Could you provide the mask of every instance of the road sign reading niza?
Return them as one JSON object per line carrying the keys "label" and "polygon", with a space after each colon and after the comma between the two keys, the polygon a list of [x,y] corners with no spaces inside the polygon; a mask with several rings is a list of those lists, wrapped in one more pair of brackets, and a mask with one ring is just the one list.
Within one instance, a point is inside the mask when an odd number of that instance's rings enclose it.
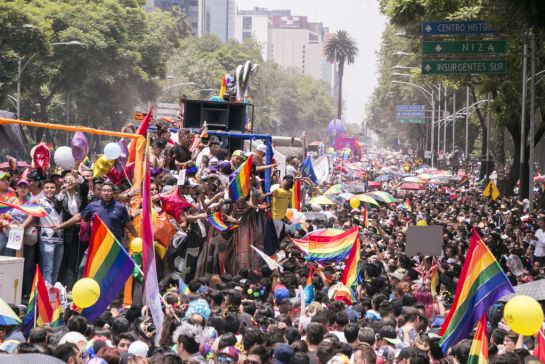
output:
{"label": "road sign reading niza", "polygon": [[437,55],[460,54],[506,54],[507,42],[504,40],[482,40],[478,41],[474,40],[462,41],[422,41],[422,55]]}
{"label": "road sign reading niza", "polygon": [[423,117],[412,117],[410,118],[397,118],[397,121],[400,123],[404,123],[421,124],[425,124],[425,118]]}
{"label": "road sign reading niza", "polygon": [[506,59],[499,59],[497,60],[445,60],[423,61],[421,69],[422,74],[502,74],[506,72]]}

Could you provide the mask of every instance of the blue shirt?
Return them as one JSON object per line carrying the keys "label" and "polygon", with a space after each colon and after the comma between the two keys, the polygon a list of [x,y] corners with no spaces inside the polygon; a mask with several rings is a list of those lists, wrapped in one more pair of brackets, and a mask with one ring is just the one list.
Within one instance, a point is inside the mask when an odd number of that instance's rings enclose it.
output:
{"label": "blue shirt", "polygon": [[97,200],[88,204],[81,213],[84,220],[93,220],[95,212],[105,224],[119,242],[121,242],[123,228],[130,220],[128,212],[124,204],[120,203],[119,201],[113,200],[110,203],[106,204],[101,200]]}

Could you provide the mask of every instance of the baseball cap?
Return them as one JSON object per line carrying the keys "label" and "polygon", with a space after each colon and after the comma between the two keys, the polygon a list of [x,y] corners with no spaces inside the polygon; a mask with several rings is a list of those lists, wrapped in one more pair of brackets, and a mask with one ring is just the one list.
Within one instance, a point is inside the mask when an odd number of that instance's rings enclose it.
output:
{"label": "baseball cap", "polygon": [[274,357],[273,364],[289,364],[294,354],[294,350],[287,344],[279,344],[274,351],[273,355]]}
{"label": "baseball cap", "polygon": [[289,292],[287,288],[283,285],[276,285],[275,289],[274,290],[274,295],[275,299],[277,302],[281,302],[290,298]]}
{"label": "baseball cap", "polygon": [[399,339],[397,338],[397,334],[395,328],[391,326],[387,325],[379,329],[379,333],[380,337],[390,343],[395,345],[399,343]]}
{"label": "baseball cap", "polygon": [[142,341],[138,340],[131,343],[128,349],[128,353],[137,356],[141,356],[146,357],[148,353],[149,349],[148,345]]}
{"label": "baseball cap", "polygon": [[1,171],[0,172],[0,180],[6,178],[6,177],[10,177],[10,173],[9,172]]}
{"label": "baseball cap", "polygon": [[238,361],[239,355],[239,350],[233,346],[228,346],[220,350],[215,354],[218,356],[228,356],[232,358],[235,362]]}
{"label": "baseball cap", "polygon": [[21,179],[17,182],[17,186],[21,185],[22,184],[27,185],[25,186],[30,187],[30,184],[28,180],[26,179]]}
{"label": "baseball cap", "polygon": [[244,160],[248,159],[247,158],[247,156],[240,150],[236,150],[232,153],[232,157],[239,157],[243,159]]}
{"label": "baseball cap", "polygon": [[261,144],[257,146],[256,151],[260,152],[265,153],[267,152],[267,148],[265,144]]}

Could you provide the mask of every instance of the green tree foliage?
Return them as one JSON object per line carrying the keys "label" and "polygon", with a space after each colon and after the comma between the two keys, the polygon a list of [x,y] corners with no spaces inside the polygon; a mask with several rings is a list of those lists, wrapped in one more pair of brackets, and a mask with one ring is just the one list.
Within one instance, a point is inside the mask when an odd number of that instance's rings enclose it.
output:
{"label": "green tree foliage", "polygon": [[[519,178],[520,124],[522,61],[522,45],[525,30],[532,26],[536,35],[537,47],[537,71],[545,69],[543,40],[544,34],[544,2],[537,0],[500,0],[496,1],[476,0],[380,0],[381,11],[388,16],[391,24],[406,35],[404,51],[419,55],[420,22],[426,20],[461,20],[482,19],[495,26],[508,42],[507,59],[508,68],[506,74],[493,76],[477,75],[450,76],[446,77],[432,76],[423,76],[416,72],[407,80],[427,88],[432,84],[440,82],[450,90],[457,89],[463,91],[467,85],[472,91],[471,102],[486,99],[490,92],[493,99],[490,110],[493,130],[486,130],[486,110],[479,108],[473,117],[470,132],[470,141],[478,140],[485,141],[489,132],[494,139],[490,140],[491,150],[496,150],[492,157],[496,162],[500,180],[500,187],[503,193],[510,194]],[[385,95],[392,90],[380,82],[371,103],[371,109],[376,114],[381,107],[387,107]],[[536,105],[541,105],[545,99],[545,89],[542,81],[536,88]],[[535,131],[535,143],[537,144],[545,132],[545,123],[537,123]],[[473,151],[471,147],[469,153],[483,158],[486,151],[486,142],[480,142],[481,152]],[[387,80],[395,70],[383,66],[381,70],[381,79]],[[382,56],[388,54],[388,48],[393,52],[392,43],[383,42]],[[415,57],[406,61],[408,65],[419,67],[419,59]],[[504,163],[511,163],[504,174]],[[459,143],[462,137],[457,131],[456,139]],[[537,112],[543,114],[544,108],[538,107]],[[461,135],[465,129],[456,127]],[[412,89],[413,97],[417,97],[416,90]],[[449,109],[452,110],[452,101],[449,99]],[[458,98],[460,105],[466,98]],[[377,118],[370,114],[370,118],[375,122]]]}

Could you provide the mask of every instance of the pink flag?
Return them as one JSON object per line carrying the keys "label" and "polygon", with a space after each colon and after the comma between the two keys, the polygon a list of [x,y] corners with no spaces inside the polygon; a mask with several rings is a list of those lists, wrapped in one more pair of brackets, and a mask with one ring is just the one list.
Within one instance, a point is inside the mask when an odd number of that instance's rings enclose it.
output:
{"label": "pink flag", "polygon": [[164,315],[161,307],[155,257],[154,242],[152,226],[151,204],[150,183],[149,142],[145,154],[145,171],[142,192],[142,222],[141,233],[142,243],[143,269],[145,281],[144,291],[151,313],[154,324],[156,328],[156,334],[155,339],[157,344],[161,336],[161,331],[163,324]]}

